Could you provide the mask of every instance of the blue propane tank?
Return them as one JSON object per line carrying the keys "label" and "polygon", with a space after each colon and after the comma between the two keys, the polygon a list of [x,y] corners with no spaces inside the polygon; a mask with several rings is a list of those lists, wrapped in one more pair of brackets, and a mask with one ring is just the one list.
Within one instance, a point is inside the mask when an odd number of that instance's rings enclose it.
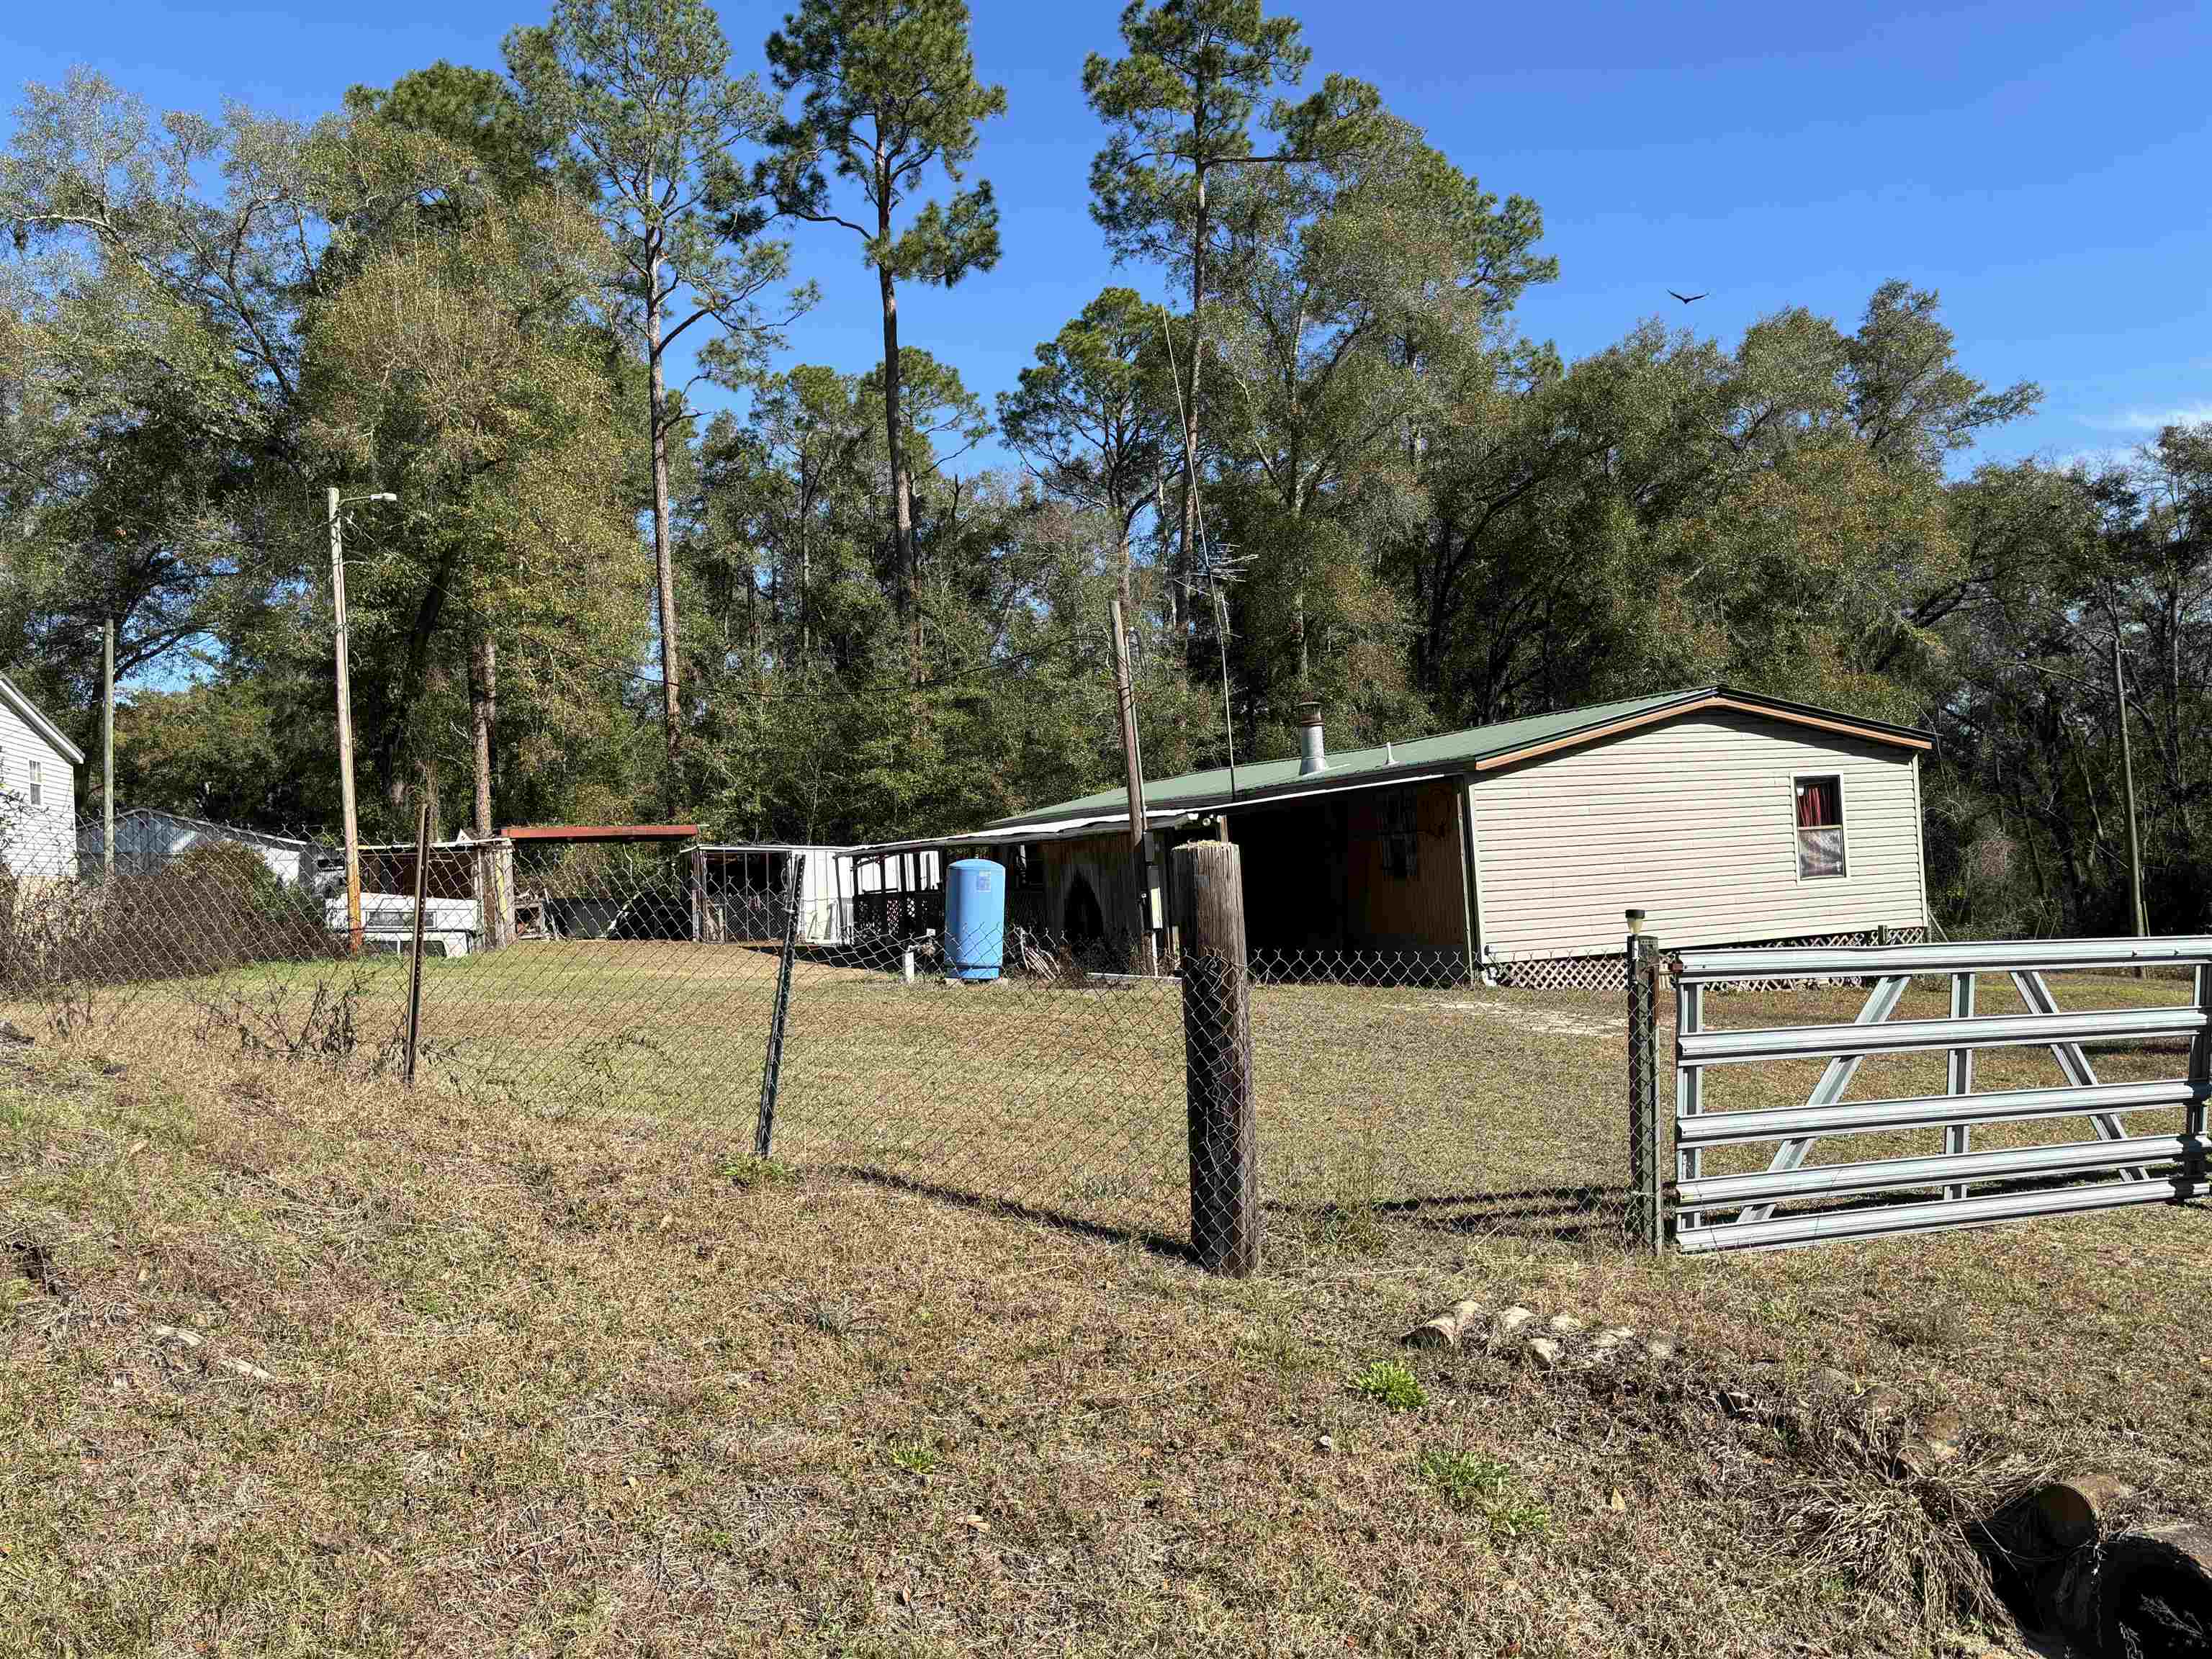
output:
{"label": "blue propane tank", "polygon": [[951,975],[963,981],[995,981],[1002,967],[1005,929],[1006,871],[998,862],[979,859],[964,859],[951,863],[946,875],[945,957]]}

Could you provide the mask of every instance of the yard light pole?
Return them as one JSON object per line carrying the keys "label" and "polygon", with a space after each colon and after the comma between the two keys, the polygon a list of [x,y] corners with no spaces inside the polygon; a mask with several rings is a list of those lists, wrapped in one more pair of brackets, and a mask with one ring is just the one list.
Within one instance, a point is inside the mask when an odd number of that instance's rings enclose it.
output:
{"label": "yard light pole", "polygon": [[348,633],[342,534],[343,507],[362,502],[395,502],[398,497],[388,491],[343,500],[337,486],[326,490],[333,597],[336,696],[342,811],[345,852],[349,953],[359,956],[363,944],[358,834],[350,708]]}

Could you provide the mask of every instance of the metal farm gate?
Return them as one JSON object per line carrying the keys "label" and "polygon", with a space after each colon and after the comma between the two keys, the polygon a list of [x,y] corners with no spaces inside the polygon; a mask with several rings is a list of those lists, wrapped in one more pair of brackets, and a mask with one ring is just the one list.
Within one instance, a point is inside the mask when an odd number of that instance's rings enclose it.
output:
{"label": "metal farm gate", "polygon": [[[2212,1091],[2212,937],[1949,944],[1853,949],[1715,949],[1683,951],[1677,973],[1673,1236],[1684,1252],[1790,1247],[2199,1197],[2208,1193],[2207,1097]],[[1848,982],[1872,987],[1852,1023],[1708,1028],[1706,991],[1716,986]],[[2176,1006],[2062,1010],[2044,976],[2053,970],[2192,970],[2167,979]],[[1717,1069],[1826,1061],[1802,1103],[1712,1110],[1706,1085]],[[1874,1056],[1946,1054],[1943,1091],[1854,1101],[1844,1097],[1863,1060]],[[2048,1048],[2063,1082],[1974,1091],[1978,1053]],[[1887,1155],[1841,1162],[1808,1162],[1819,1141],[1844,1136],[1885,1139]],[[2127,1044],[2128,1070],[2168,1068],[2182,1074],[2101,1081],[2087,1048]],[[1949,982],[1947,1017],[1895,1018],[1915,981],[1939,975],[1925,995]],[[2022,1012],[1977,1015],[1978,981],[2008,978]],[[1709,1174],[1707,1154],[1773,1145],[1764,1168]],[[2092,1138],[2052,1141],[2043,1137],[2065,1118],[2086,1118]],[[2186,1066],[2141,1045],[2188,1039]],[[1941,1151],[1907,1149],[1900,1137],[1941,1130]],[[2130,1114],[2154,1115],[2158,1132],[2130,1128]],[[1978,1127],[1998,1143],[1975,1149]]]}

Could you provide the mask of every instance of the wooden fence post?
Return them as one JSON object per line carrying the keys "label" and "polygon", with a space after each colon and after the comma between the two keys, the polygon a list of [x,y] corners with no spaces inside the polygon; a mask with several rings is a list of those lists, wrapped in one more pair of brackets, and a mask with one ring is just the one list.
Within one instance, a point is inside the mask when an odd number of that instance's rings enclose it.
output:
{"label": "wooden fence post", "polygon": [[1193,1249],[1197,1261],[1210,1271],[1243,1278],[1257,1270],[1262,1255],[1257,1134],[1252,1080],[1246,937],[1239,849],[1225,841],[1190,842],[1174,849],[1176,915],[1181,938]]}

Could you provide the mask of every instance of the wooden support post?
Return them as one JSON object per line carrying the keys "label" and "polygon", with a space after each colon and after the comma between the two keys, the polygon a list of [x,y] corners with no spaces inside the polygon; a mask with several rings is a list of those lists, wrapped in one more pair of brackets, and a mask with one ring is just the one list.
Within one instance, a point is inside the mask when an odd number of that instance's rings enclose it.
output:
{"label": "wooden support post", "polygon": [[1193,1251],[1208,1271],[1247,1277],[1261,1265],[1261,1237],[1256,1119],[1252,1081],[1245,920],[1238,849],[1225,842],[1194,842],[1175,848],[1176,911],[1182,945],[1183,1002]]}
{"label": "wooden support post", "polygon": [[415,1083],[419,1034],[422,968],[427,895],[427,872],[431,806],[427,797],[419,806],[413,890],[413,915],[404,1065],[404,1082],[410,1090]]}
{"label": "wooden support post", "polygon": [[701,942],[708,938],[706,895],[706,869],[704,848],[695,844],[690,851],[690,884],[691,938],[694,942]]}

